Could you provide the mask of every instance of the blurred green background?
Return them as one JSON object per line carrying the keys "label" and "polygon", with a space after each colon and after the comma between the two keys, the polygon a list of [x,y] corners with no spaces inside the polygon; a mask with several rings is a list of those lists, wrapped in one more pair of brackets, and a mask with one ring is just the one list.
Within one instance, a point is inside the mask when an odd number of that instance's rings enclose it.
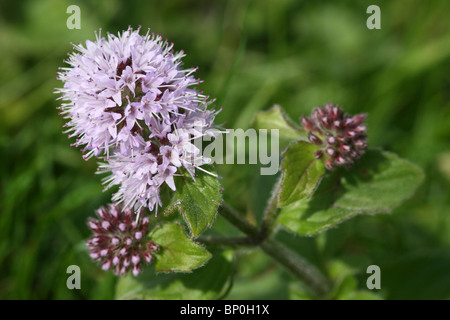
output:
{"label": "blurred green background", "polygon": [[[389,215],[357,217],[315,238],[299,238],[280,230],[279,239],[315,263],[332,265],[337,279],[349,271],[358,281],[346,288],[365,288],[366,267],[371,264],[380,265],[382,273],[382,289],[376,293],[384,299],[450,299],[450,1],[300,1],[296,0],[164,1],[129,1],[107,0],[84,1],[39,0],[1,1],[0,7],[0,299],[90,299],[113,298],[116,278],[111,274],[103,272],[87,256],[83,241],[90,235],[84,221],[100,206],[110,201],[110,193],[102,193],[99,176],[95,175],[96,160],[85,162],[62,133],[63,120],[58,116],[52,90],[62,85],[54,77],[71,47],[70,43],[93,39],[98,28],[115,33],[131,25],[149,27],[175,43],[175,49],[186,51],[185,67],[200,65],[198,75],[206,81],[200,87],[224,107],[217,122],[227,121],[228,128],[247,128],[255,113],[279,103],[294,120],[329,101],[339,104],[348,112],[369,112],[370,144],[395,152],[421,166],[426,172],[426,180],[413,198]],[[244,299],[282,299],[302,297],[298,283],[260,252],[249,250],[237,254],[235,284],[227,298]],[[247,166],[220,167],[227,201],[257,220],[265,203],[273,179],[250,175]],[[82,272],[82,290],[66,289],[66,267],[72,264],[80,265]],[[72,3],[81,7],[81,30],[70,30],[66,28],[67,8]],[[381,30],[368,30],[366,7],[377,3],[381,9]],[[218,226],[224,233],[223,221],[217,219]]]}

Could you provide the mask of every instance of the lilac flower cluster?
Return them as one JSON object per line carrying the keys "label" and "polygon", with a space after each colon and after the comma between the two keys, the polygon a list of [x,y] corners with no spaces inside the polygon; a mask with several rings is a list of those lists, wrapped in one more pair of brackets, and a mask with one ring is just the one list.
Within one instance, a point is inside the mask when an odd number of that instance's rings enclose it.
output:
{"label": "lilac flower cluster", "polygon": [[366,114],[359,114],[352,117],[344,113],[342,109],[337,106],[328,103],[324,108],[320,107],[314,109],[310,117],[304,117],[301,119],[303,127],[308,133],[308,141],[320,147],[315,153],[316,159],[325,158],[325,166],[328,170],[332,170],[336,167],[341,166],[349,167],[364,154],[367,143],[366,125],[363,123],[366,118]]}
{"label": "lilac flower cluster", "polygon": [[90,250],[90,255],[93,260],[99,262],[103,270],[108,270],[113,269],[115,275],[122,275],[127,273],[131,270],[136,277],[142,270],[142,265],[151,263],[153,259],[153,255],[159,248],[157,244],[147,239],[149,222],[149,218],[145,217],[139,221],[135,221],[132,209],[121,209],[121,207],[114,205],[109,205],[108,208],[102,207],[95,212],[100,220],[92,219],[88,220],[88,227],[92,230],[94,234],[87,242],[87,246]]}
{"label": "lilac flower cluster", "polygon": [[72,145],[82,147],[83,157],[87,160],[93,156],[99,157],[105,161],[100,167],[100,172],[110,174],[104,181],[106,189],[119,184],[119,190],[113,197],[114,203],[123,203],[125,208],[133,208],[137,211],[146,206],[151,211],[161,205],[159,192],[164,183],[175,191],[174,176],[182,166],[193,175],[193,170],[204,164],[209,163],[210,159],[202,157],[200,150],[194,146],[193,141],[206,135],[215,137],[219,132],[212,127],[217,111],[207,109],[211,102],[208,98],[191,87],[201,82],[192,75],[197,68],[181,69],[181,59],[184,55],[183,51],[173,54],[172,45],[158,35],[151,34],[139,35],[140,30],[129,29],[116,36],[109,33],[105,39],[100,32],[96,35],[96,42],[86,41],[86,46],[74,45],[76,52],[71,54],[67,62],[70,67],[62,68],[58,74],[60,80],[64,81],[64,87],[57,90],[62,100],[61,113],[68,121],[65,125],[69,138],[76,137],[76,142]]}

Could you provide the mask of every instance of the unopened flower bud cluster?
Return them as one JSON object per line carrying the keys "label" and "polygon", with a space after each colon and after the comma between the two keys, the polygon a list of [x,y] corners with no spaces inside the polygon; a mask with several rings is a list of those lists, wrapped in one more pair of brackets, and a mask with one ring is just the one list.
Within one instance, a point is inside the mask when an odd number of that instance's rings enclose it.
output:
{"label": "unopened flower bud cluster", "polygon": [[310,117],[303,117],[301,120],[303,128],[308,132],[308,138],[310,142],[318,146],[318,150],[315,153],[315,159],[324,159],[325,167],[329,170],[342,166],[349,167],[364,154],[367,146],[367,141],[366,126],[364,122],[366,118],[366,114],[359,114],[352,117],[344,113],[342,109],[337,106],[327,103],[325,107],[319,107],[314,109]]}

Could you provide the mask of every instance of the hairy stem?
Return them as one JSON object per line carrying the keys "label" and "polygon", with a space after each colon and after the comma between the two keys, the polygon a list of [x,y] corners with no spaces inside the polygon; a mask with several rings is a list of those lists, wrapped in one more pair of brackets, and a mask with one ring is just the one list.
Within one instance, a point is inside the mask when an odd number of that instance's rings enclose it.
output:
{"label": "hairy stem", "polygon": [[252,238],[252,239],[257,241],[260,240],[260,234],[257,228],[249,223],[249,222],[242,217],[240,213],[235,210],[235,209],[224,203],[222,206],[224,210],[221,211],[222,215],[223,216],[231,223],[245,234]]}
{"label": "hairy stem", "polygon": [[236,248],[246,246],[256,246],[257,244],[252,238],[246,237],[226,238],[228,237],[201,237],[196,240],[206,245],[217,246],[223,246],[229,248]]}
{"label": "hairy stem", "polygon": [[271,198],[266,208],[260,230],[261,237],[265,239],[265,238],[269,237],[273,230],[275,220],[277,216],[278,211],[278,207],[279,195],[281,187],[281,181],[278,181],[274,190],[273,190]]}
{"label": "hairy stem", "polygon": [[[221,240],[223,245],[231,244],[236,245],[243,239],[250,239],[245,241],[253,241],[254,244],[260,246],[264,252],[270,256],[308,286],[315,295],[322,298],[329,290],[329,284],[327,278],[314,266],[309,263],[297,254],[293,252],[280,243],[266,237],[262,237],[262,233],[255,227],[242,217],[242,215],[230,206],[224,204],[221,213],[228,221],[249,237],[247,238],[230,238],[226,239],[215,238]],[[242,239],[238,241],[237,239]]]}
{"label": "hairy stem", "polygon": [[271,239],[268,239],[260,245],[264,252],[273,258],[277,262],[283,266],[294,275],[306,284],[316,296],[323,297],[329,292],[329,283],[325,276],[314,266],[309,263],[297,254],[278,242]]}

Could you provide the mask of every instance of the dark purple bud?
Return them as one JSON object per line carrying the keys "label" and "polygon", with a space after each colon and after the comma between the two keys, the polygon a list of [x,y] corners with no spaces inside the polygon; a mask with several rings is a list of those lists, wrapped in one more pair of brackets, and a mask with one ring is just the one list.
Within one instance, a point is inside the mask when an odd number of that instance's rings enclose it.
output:
{"label": "dark purple bud", "polygon": [[308,134],[308,138],[310,142],[316,145],[320,145],[322,144],[322,140],[312,133],[311,132]]}
{"label": "dark purple bud", "polygon": [[333,161],[329,158],[328,157],[325,161],[325,168],[329,170],[333,170],[334,168]]}
{"label": "dark purple bud", "polygon": [[336,106],[332,107],[330,115],[330,116],[333,121],[338,120],[340,120],[342,115],[342,112],[340,108]]}
{"label": "dark purple bud", "polygon": [[119,237],[114,237],[111,239],[111,243],[116,246],[118,246],[120,244],[121,240]]}
{"label": "dark purple bud", "polygon": [[126,247],[122,247],[124,248],[120,249],[119,253],[121,254],[119,255],[126,256],[128,253],[128,249]]}
{"label": "dark purple bud", "polygon": [[100,227],[98,222],[92,220],[88,220],[88,225],[89,229],[90,229],[95,232],[101,229],[100,228]]}
{"label": "dark purple bud", "polygon": [[333,120],[333,128],[334,130],[338,130],[341,129],[341,122],[339,120],[335,120],[334,122]]}
{"label": "dark purple bud", "polygon": [[110,254],[110,250],[109,248],[105,248],[100,250],[100,255],[101,257],[105,257],[109,255]]}
{"label": "dark purple bud", "polygon": [[304,116],[301,120],[303,128],[308,131],[312,131],[314,130],[314,126],[313,125],[309,119],[305,117]]}
{"label": "dark purple bud", "polygon": [[351,118],[346,118],[343,122],[343,128],[345,129],[351,126],[353,122],[353,119]]}
{"label": "dark purple bud", "polygon": [[133,245],[133,241],[131,237],[128,236],[123,239],[123,240],[126,246],[131,247]]}
{"label": "dark purple bud", "polygon": [[355,142],[354,140],[354,145],[358,148],[364,148],[368,145],[367,144],[364,140],[356,140]]}
{"label": "dark purple bud", "polygon": [[120,257],[118,256],[114,256],[112,262],[114,266],[117,266],[120,262]]}
{"label": "dark purple bud", "polygon": [[326,116],[326,112],[321,108],[320,107],[316,108],[313,112],[317,119],[319,119]]}
{"label": "dark purple bud", "polygon": [[89,243],[90,245],[95,246],[103,247],[103,245],[108,244],[109,244],[110,240],[110,237],[101,235],[98,236],[90,238]]}
{"label": "dark purple bud", "polygon": [[135,251],[132,253],[131,260],[134,265],[137,265],[140,261],[141,259],[137,251]]}
{"label": "dark purple bud", "polygon": [[342,165],[346,163],[345,160],[342,155],[339,154],[338,153],[334,159],[335,163],[338,165]]}
{"label": "dark purple bud", "polygon": [[125,223],[120,223],[118,227],[121,232],[125,232],[127,228]]}
{"label": "dark purple bud", "polygon": [[140,274],[142,270],[140,266],[141,265],[135,265],[133,268],[132,272],[134,276],[136,276]]}
{"label": "dark purple bud", "polygon": [[323,156],[323,151],[321,150],[317,150],[314,154],[314,158],[317,159],[321,159]]}
{"label": "dark purple bud", "polygon": [[99,209],[96,212],[97,216],[101,219],[103,219],[101,220],[107,219],[108,215],[108,214],[105,208],[103,207]]}
{"label": "dark purple bud", "polygon": [[100,253],[97,251],[91,251],[90,256],[93,260],[98,260],[100,257]]}
{"label": "dark purple bud", "polygon": [[345,134],[347,137],[352,138],[356,136],[356,132],[351,130],[349,130],[345,132]]}
{"label": "dark purple bud", "polygon": [[335,151],[335,149],[331,147],[327,147],[329,148],[326,148],[326,151],[327,155],[332,156],[334,155]]}
{"label": "dark purple bud", "polygon": [[327,138],[327,143],[331,145],[334,145],[336,142],[336,138],[333,136],[331,136]]}
{"label": "dark purple bud", "polygon": [[341,144],[343,144],[347,143],[348,139],[347,137],[342,134],[341,134],[337,136],[336,137],[337,141]]}
{"label": "dark purple bud", "polygon": [[355,115],[352,119],[353,126],[357,126],[361,124],[362,122],[366,120],[367,116],[366,114],[357,114],[359,115]]}
{"label": "dark purple bud", "polygon": [[352,148],[348,145],[343,144],[339,146],[339,151],[343,153],[346,153],[350,151],[351,149]]}
{"label": "dark purple bud", "polygon": [[150,263],[152,261],[153,255],[148,251],[143,251],[142,255],[143,255],[144,260],[148,263]]}
{"label": "dark purple bud", "polygon": [[104,230],[109,231],[110,231],[110,230],[112,227],[111,223],[107,221],[103,221],[101,225]]}
{"label": "dark purple bud", "polygon": [[106,271],[110,269],[111,267],[111,259],[110,261],[109,259],[105,261],[102,265],[102,269]]}
{"label": "dark purple bud", "polygon": [[159,249],[159,245],[152,241],[151,241],[146,244],[148,249],[152,252],[157,252]]}
{"label": "dark purple bud", "polygon": [[146,217],[142,219],[142,227],[146,227],[148,226],[150,221],[148,217]]}
{"label": "dark purple bud", "polygon": [[326,117],[322,117],[320,120],[322,127],[324,127],[326,129],[330,129],[331,127],[331,121]]}
{"label": "dark purple bud", "polygon": [[115,206],[114,205],[110,205],[109,208],[109,213],[113,218],[117,219],[119,216],[119,212]]}

